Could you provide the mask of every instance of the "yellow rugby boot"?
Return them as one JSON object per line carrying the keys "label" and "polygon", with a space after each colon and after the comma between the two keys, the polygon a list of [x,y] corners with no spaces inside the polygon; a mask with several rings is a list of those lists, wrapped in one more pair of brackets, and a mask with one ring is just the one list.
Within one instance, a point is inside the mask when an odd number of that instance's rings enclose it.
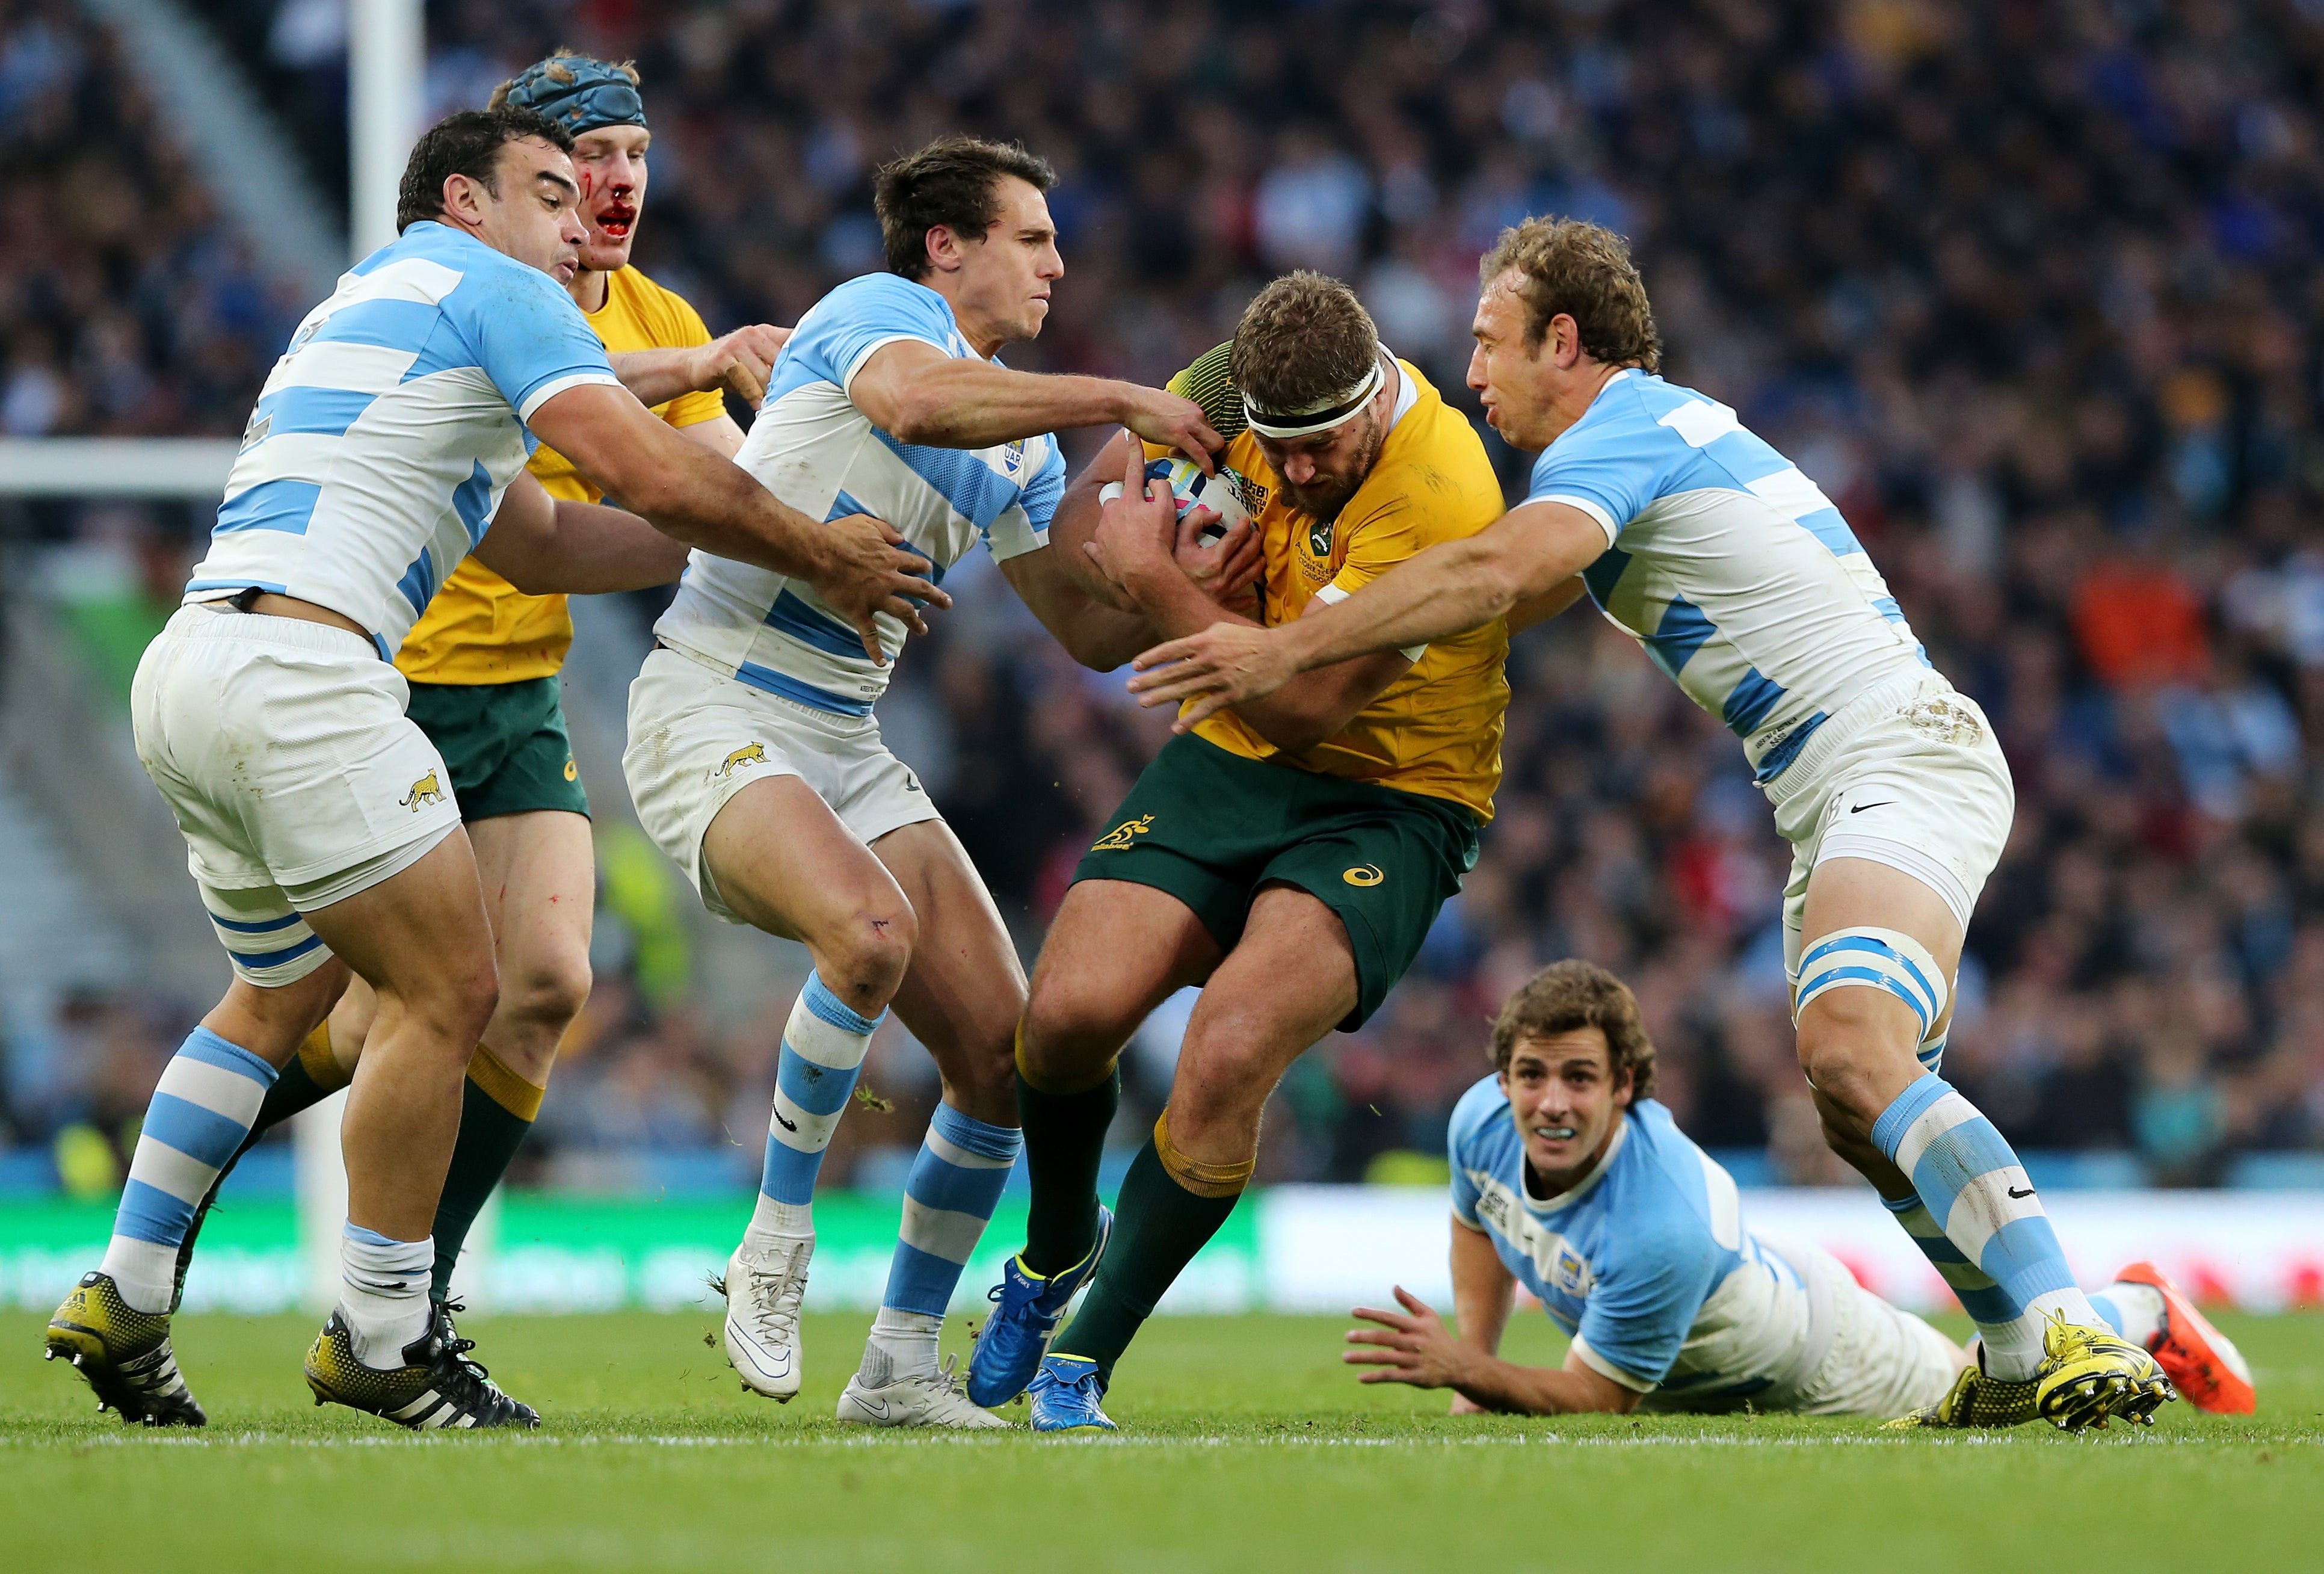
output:
{"label": "yellow rugby boot", "polygon": [[2153,1412],[2179,1397],[2172,1382],[2150,1352],[2105,1329],[2068,1324],[2058,1313],[2044,1330],[2044,1358],[2035,1372],[2036,1404],[2042,1416],[2066,1431],[2105,1426],[2110,1419],[2122,1418],[2151,1426]]}
{"label": "yellow rugby boot", "polygon": [[442,1304],[432,1307],[429,1329],[400,1352],[404,1365],[385,1370],[366,1366],[356,1356],[344,1316],[335,1309],[305,1359],[305,1376],[318,1405],[335,1403],[383,1417],[414,1430],[512,1427],[535,1429],[540,1424],[537,1412],[500,1391],[483,1366],[466,1357],[475,1342],[456,1337]]}
{"label": "yellow rugby boot", "polygon": [[174,1358],[169,1334],[170,1314],[140,1312],[126,1305],[112,1275],[94,1271],[85,1275],[51,1319],[45,1334],[45,1359],[67,1358],[95,1391],[101,1410],[115,1410],[124,1421],[151,1426],[204,1426],[207,1415],[190,1393]]}
{"label": "yellow rugby boot", "polygon": [[1991,1377],[1975,1364],[1962,1369],[1949,1392],[1934,1404],[1923,1406],[1885,1424],[1886,1430],[1922,1428],[1993,1428],[2015,1426],[2034,1420],[2038,1415],[2035,1381],[2007,1382]]}

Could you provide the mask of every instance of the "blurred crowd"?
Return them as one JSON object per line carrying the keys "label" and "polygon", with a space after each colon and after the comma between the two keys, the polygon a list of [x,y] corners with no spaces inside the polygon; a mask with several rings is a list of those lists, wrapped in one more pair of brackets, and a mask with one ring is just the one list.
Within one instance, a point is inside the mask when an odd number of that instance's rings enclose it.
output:
{"label": "blurred crowd", "polygon": [[[1476,257],[1501,227],[1532,212],[1586,215],[1630,236],[1662,319],[1669,376],[1727,401],[1840,503],[1941,668],[1989,710],[2016,773],[2018,824],[1971,930],[1947,1070],[2024,1149],[2130,1153],[2159,1181],[2204,1184],[2246,1151],[2324,1146],[2324,347],[2311,327],[2324,305],[2324,5],[2315,0],[1528,0],[1304,5],[750,0],[692,6],[470,0],[431,6],[433,108],[466,104],[557,42],[638,60],[657,141],[639,262],[723,326],[795,318],[835,281],[879,264],[866,181],[879,160],[945,128],[1019,138],[1054,162],[1066,273],[1046,334],[1011,364],[1161,380],[1223,336],[1257,285],[1295,265],[1355,282],[1389,343],[1460,401]],[[1264,1177],[1341,1180],[1425,1171],[1452,1101],[1482,1069],[1483,1025],[1501,995],[1541,961],[1578,953],[1630,977],[1662,1049],[1662,1095],[1707,1146],[1763,1152],[1777,1177],[1832,1179],[1792,1056],[1774,908],[1788,859],[1732,740],[1584,606],[1517,643],[1505,785],[1480,866],[1379,1019],[1306,1058],[1270,1112]],[[1074,670],[990,580],[963,571],[944,627],[904,661],[883,714],[1033,947],[1076,856],[1160,737],[1112,680]],[[569,1151],[758,1142],[772,1050],[717,1031],[688,994],[632,989],[617,965],[542,1128]],[[285,51],[329,5],[284,0],[249,47],[326,106],[337,59]],[[932,1093],[916,1051],[883,1047],[899,1144]],[[1167,1027],[1132,1056],[1132,1105],[1151,1119],[1171,1063]],[[74,72],[50,68],[52,120],[103,54],[83,39]],[[88,357],[52,333],[32,350],[60,369]],[[0,63],[0,120],[13,109],[21,68]],[[199,205],[174,190],[161,210],[195,227]],[[1520,459],[1487,437],[1513,483]]]}
{"label": "blurred crowd", "polygon": [[73,0],[14,0],[0,13],[0,134],[12,152],[11,197],[19,241],[0,249],[0,437],[232,435],[242,430],[263,377],[305,303],[288,299],[256,264],[249,243],[221,222],[192,161],[226,153],[190,148],[171,133],[123,62],[115,36],[88,21]]}

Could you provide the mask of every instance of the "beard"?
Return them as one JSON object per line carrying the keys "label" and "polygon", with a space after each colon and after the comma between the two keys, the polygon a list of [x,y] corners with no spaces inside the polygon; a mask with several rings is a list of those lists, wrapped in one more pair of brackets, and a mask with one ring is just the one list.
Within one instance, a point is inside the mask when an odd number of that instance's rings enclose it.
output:
{"label": "beard", "polygon": [[1374,411],[1367,411],[1361,419],[1365,423],[1363,435],[1345,476],[1319,477],[1305,486],[1296,486],[1286,480],[1281,482],[1282,491],[1300,512],[1317,521],[1333,521],[1370,476],[1384,446],[1385,424]]}

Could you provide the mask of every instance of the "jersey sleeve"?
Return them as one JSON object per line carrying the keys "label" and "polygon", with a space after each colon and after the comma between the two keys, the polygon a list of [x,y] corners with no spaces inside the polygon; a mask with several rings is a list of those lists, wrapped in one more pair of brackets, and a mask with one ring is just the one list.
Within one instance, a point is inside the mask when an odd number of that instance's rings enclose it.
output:
{"label": "jersey sleeve", "polygon": [[1046,459],[1019,495],[1017,503],[995,518],[984,532],[987,545],[996,563],[1047,546],[1050,524],[1066,483],[1066,464],[1053,434],[1041,440],[1047,450]]}
{"label": "jersey sleeve", "polygon": [[1553,502],[1574,507],[1592,518],[1606,533],[1609,547],[1617,542],[1621,530],[1655,501],[1669,471],[1689,451],[1679,435],[1659,423],[1622,416],[1592,422],[1586,420],[1556,440],[1535,463],[1526,503]]}
{"label": "jersey sleeve", "polygon": [[1674,1363],[1713,1284],[1718,1257],[1707,1231],[1671,1227],[1646,1228],[1623,1236],[1618,1255],[1600,1265],[1572,1344],[1583,1362],[1610,1380],[1641,1393],[1658,1385]]}
{"label": "jersey sleeve", "polygon": [[[657,286],[657,300],[664,320],[657,336],[665,347],[692,347],[709,343],[714,337],[696,309],[681,296]],[[662,419],[673,428],[685,428],[721,417],[726,413],[724,390],[711,389],[685,394],[669,402],[659,409]]]}
{"label": "jersey sleeve", "polygon": [[892,273],[862,275],[835,291],[808,313],[786,347],[786,359],[796,357],[806,368],[846,391],[869,357],[887,345],[901,341],[923,342],[950,356],[954,326],[941,295]]}
{"label": "jersey sleeve", "polygon": [[618,384],[604,347],[570,297],[548,273],[512,262],[460,288],[445,301],[476,351],[479,366],[526,421],[544,402],[572,386],[587,384]]}
{"label": "jersey sleeve", "polygon": [[1507,1100],[1499,1091],[1498,1077],[1489,1076],[1472,1087],[1456,1104],[1448,1125],[1447,1153],[1450,1161],[1452,1215],[1463,1225],[1481,1232],[1486,1228],[1478,1210],[1480,1191],[1471,1172],[1480,1162],[1479,1143],[1490,1120],[1507,1118]]}

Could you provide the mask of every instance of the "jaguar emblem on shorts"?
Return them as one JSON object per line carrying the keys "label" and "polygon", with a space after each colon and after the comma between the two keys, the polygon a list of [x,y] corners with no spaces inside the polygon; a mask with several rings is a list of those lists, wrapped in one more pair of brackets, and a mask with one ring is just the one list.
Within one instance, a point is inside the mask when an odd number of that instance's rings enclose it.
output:
{"label": "jaguar emblem on shorts", "polygon": [[1374,866],[1365,865],[1349,868],[1343,872],[1342,880],[1351,886],[1364,887],[1375,886],[1383,883],[1386,877],[1384,871]]}
{"label": "jaguar emblem on shorts", "polygon": [[1111,850],[1124,850],[1132,847],[1136,837],[1149,831],[1155,817],[1151,813],[1134,819],[1126,821],[1112,829],[1093,845],[1091,851]]}
{"label": "jaguar emblem on shorts", "polygon": [[766,763],[765,746],[762,743],[756,742],[734,751],[725,757],[717,773],[722,778],[730,775],[733,770],[742,765],[753,764],[762,764]]}
{"label": "jaguar emblem on shorts", "polygon": [[1959,746],[1972,747],[1981,742],[1985,732],[1981,721],[1962,706],[1944,698],[1918,702],[1901,712],[1902,720],[1934,741],[1952,744]]}
{"label": "jaguar emblem on shorts", "polygon": [[432,771],[414,782],[409,794],[399,801],[400,806],[410,808],[416,813],[422,805],[443,801],[445,795],[439,781],[438,772]]}

